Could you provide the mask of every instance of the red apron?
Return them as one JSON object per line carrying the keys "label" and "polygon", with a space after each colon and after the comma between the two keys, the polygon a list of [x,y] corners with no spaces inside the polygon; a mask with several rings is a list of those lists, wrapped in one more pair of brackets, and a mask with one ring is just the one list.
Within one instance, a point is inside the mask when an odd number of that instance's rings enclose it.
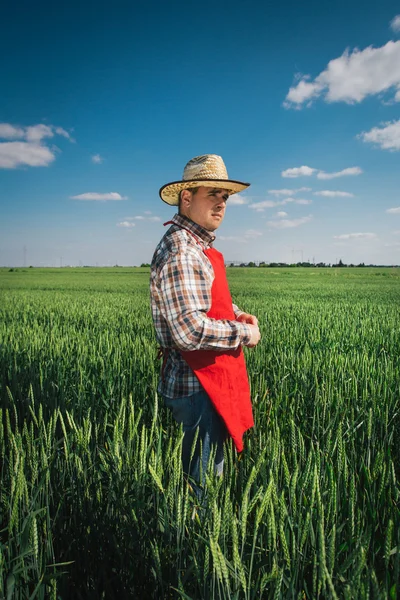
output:
{"label": "red apron", "polygon": [[[181,351],[181,355],[194,372],[200,383],[210,398],[216,410],[223,420],[238,452],[243,450],[243,433],[254,425],[249,385],[244,356],[241,346],[236,349],[220,351],[201,350],[189,351]],[[208,317],[219,320],[236,320],[232,305],[232,300],[227,279],[223,255],[214,248],[202,249],[210,261],[214,271],[214,279],[211,291],[212,300],[211,309],[206,313]]]}

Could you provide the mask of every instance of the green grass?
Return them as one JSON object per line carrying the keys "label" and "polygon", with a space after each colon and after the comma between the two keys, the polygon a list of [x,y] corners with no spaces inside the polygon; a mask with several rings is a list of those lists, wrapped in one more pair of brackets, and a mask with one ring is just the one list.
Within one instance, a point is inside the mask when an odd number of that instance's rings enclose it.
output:
{"label": "green grass", "polygon": [[149,307],[149,269],[84,269],[0,269],[0,463],[0,595],[9,598],[289,598],[397,598],[400,568],[399,466],[400,462],[400,335],[400,269],[227,269],[235,303],[259,317],[262,340],[257,348],[246,352],[256,424],[246,439],[246,448],[240,460],[227,443],[225,475],[221,481],[209,476],[207,506],[192,519],[196,504],[183,478],[180,460],[181,432],[156,395],[159,366]]}

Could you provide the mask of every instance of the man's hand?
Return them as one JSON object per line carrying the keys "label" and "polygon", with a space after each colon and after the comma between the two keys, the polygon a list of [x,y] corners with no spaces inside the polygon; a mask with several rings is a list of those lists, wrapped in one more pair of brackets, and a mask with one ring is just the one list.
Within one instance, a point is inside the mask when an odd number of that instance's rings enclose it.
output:
{"label": "man's hand", "polygon": [[256,346],[260,340],[260,333],[258,325],[258,319],[253,315],[247,313],[243,313],[238,316],[236,320],[243,323],[250,325],[251,331],[251,336],[250,341],[245,345],[249,348],[252,348]]}
{"label": "man's hand", "polygon": [[239,322],[248,323],[246,324],[254,325],[258,325],[258,319],[253,315],[247,313],[243,313],[238,316],[236,320]]}
{"label": "man's hand", "polygon": [[249,324],[251,331],[251,337],[249,341],[246,345],[248,348],[252,348],[256,346],[260,340],[260,332],[257,324],[253,325]]}

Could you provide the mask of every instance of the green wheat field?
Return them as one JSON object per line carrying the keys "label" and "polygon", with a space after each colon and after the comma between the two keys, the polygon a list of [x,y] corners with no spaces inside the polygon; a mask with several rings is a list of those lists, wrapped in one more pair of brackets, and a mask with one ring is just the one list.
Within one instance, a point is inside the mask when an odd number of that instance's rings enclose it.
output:
{"label": "green wheat field", "polygon": [[93,269],[0,269],[0,599],[123,599],[127,598],[236,599],[395,599],[399,594],[400,562],[400,269],[353,268],[317,269],[227,268],[234,302],[259,318],[262,340],[255,350],[245,350],[250,379],[256,426],[246,436],[246,449],[239,458],[227,442],[224,478],[216,479],[209,471],[205,505],[199,508],[182,474],[180,458],[182,433],[156,393],[159,364],[149,305],[149,268]]}

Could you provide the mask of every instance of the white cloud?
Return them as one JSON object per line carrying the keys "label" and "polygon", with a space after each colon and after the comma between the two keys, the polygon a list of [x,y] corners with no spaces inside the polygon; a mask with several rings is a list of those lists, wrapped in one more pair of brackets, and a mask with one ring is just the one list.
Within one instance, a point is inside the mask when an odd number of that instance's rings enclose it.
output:
{"label": "white cloud", "polygon": [[277,205],[284,205],[290,203],[298,203],[299,201],[300,200],[296,199],[290,197],[278,202],[277,201]]}
{"label": "white cloud", "polygon": [[135,223],[134,223],[127,221],[122,221],[117,224],[118,227],[128,228],[132,228],[135,227]]}
{"label": "white cloud", "polygon": [[298,84],[290,88],[283,105],[287,108],[301,108],[306,102],[309,107],[313,100],[324,94],[325,102],[345,102],[349,104],[359,103],[369,95],[375,95],[393,89],[398,90],[400,86],[400,42],[389,41],[386,45],[376,48],[370,46],[361,51],[356,48],[352,51],[346,50],[340,57],[330,61],[326,69],[322,72],[311,83],[308,76],[302,76]]}
{"label": "white cloud", "polygon": [[66,138],[73,143],[75,143],[75,141],[67,131],[60,127],[56,127],[55,129],[55,133],[58,135],[60,135]]}
{"label": "white cloud", "polygon": [[91,161],[95,164],[100,164],[102,163],[104,159],[101,155],[97,154],[91,156]]}
{"label": "white cloud", "polygon": [[314,192],[314,195],[326,197],[354,197],[354,194],[348,192],[340,191],[322,190],[324,191]]}
{"label": "white cloud", "polygon": [[384,244],[385,247],[396,247],[394,248],[400,247],[400,242],[394,242],[392,243]]}
{"label": "white cloud", "polygon": [[248,204],[249,200],[241,195],[239,194],[234,194],[230,196],[229,195],[228,204],[231,205],[243,205]]}
{"label": "white cloud", "polygon": [[278,206],[282,206],[290,203],[294,203],[300,205],[307,205],[313,202],[310,200],[290,198],[290,197],[285,199],[273,201],[274,200],[267,200],[255,203],[250,204],[249,207],[257,212],[263,211],[266,208],[273,208]]}
{"label": "white cloud", "polygon": [[13,169],[22,166],[32,166],[30,167],[46,166],[50,165],[55,159],[55,154],[48,147],[38,144],[19,141],[9,142],[0,143],[0,168]]}
{"label": "white cloud", "polygon": [[24,129],[12,125],[7,123],[0,123],[0,138],[3,139],[20,139],[24,137]]}
{"label": "white cloud", "polygon": [[374,233],[351,233],[349,234],[343,234],[335,236],[333,236],[335,240],[336,239],[342,240],[355,239],[374,239],[378,236]]}
{"label": "white cloud", "polygon": [[126,196],[122,196],[118,193],[113,192],[107,193],[103,193],[90,192],[70,197],[72,199],[78,200],[99,201],[106,201],[110,200],[114,201],[125,200],[128,198]]}
{"label": "white cloud", "polygon": [[300,205],[307,205],[312,203],[312,200],[301,199],[293,198],[290,197],[276,203],[276,205],[285,205],[291,203],[297,204]]}
{"label": "white cloud", "polygon": [[[295,87],[290,88],[285,100],[284,105],[285,108],[292,108],[290,107],[300,108],[304,102],[308,101],[308,107],[311,103],[311,99],[320,95],[324,87],[322,83],[317,82],[317,81],[309,83],[310,75],[306,75],[304,76],[300,76],[300,81]],[[299,78],[297,75],[295,79]]]}
{"label": "white cloud", "polygon": [[31,126],[27,127],[25,131],[25,138],[30,142],[39,142],[45,138],[50,138],[54,137],[53,128],[50,126],[42,124],[37,124],[39,125]]}
{"label": "white cloud", "polygon": [[319,171],[317,175],[317,178],[323,180],[327,180],[336,178],[344,176],[359,175],[363,173],[362,169],[359,167],[350,167],[337,172],[331,173],[327,173],[323,171]]}
{"label": "white cloud", "polygon": [[400,214],[400,207],[394,207],[396,208],[391,208],[386,210],[387,213],[392,214]]}
{"label": "white cloud", "polygon": [[308,222],[312,219],[312,215],[292,220],[284,219],[277,221],[267,221],[267,225],[273,228],[278,229],[293,228],[298,227]]}
{"label": "white cloud", "polygon": [[40,143],[42,139],[49,138],[53,138],[55,134],[62,136],[68,139],[72,142],[74,141],[70,135],[65,129],[51,125],[40,124],[24,127],[12,125],[8,123],[0,123],[0,138],[5,139],[24,139],[29,142]]}
{"label": "white cloud", "polygon": [[294,189],[286,189],[268,190],[268,193],[272,195],[277,195],[277,196],[281,195],[286,196],[291,196],[296,194],[300,192],[307,192],[311,191],[311,188],[307,187],[300,187],[302,188]]}
{"label": "white cloud", "polygon": [[152,211],[144,211],[144,214],[149,215],[153,214],[152,213]]}
{"label": "white cloud", "polygon": [[259,202],[250,204],[249,208],[256,210],[256,211],[267,208],[272,208],[278,206],[282,204],[282,202],[269,200]]}
{"label": "white cloud", "polygon": [[400,14],[394,17],[390,23],[390,26],[393,31],[397,33],[398,32],[400,32]]}
{"label": "white cloud", "polygon": [[[157,216],[145,216],[140,215],[136,216],[130,217],[125,217],[126,220],[130,220],[130,221],[134,220],[138,220],[141,221],[145,220],[153,222],[157,222],[161,221],[161,218]],[[152,213],[150,211],[146,211],[145,214],[148,215]]]}
{"label": "white cloud", "polygon": [[13,140],[19,140],[10,142],[0,142],[0,168],[16,168],[20,166],[29,166],[33,167],[42,166],[47,166],[55,160],[55,149],[48,146],[42,142],[47,138],[52,138],[56,135],[61,135],[68,138],[71,142],[74,141],[64,129],[50,125],[39,124],[26,127],[17,126],[7,123],[0,123],[0,139]]}
{"label": "white cloud", "polygon": [[286,196],[290,196],[295,194],[297,190],[289,189],[278,189],[276,190],[268,190],[268,193],[272,195],[280,196],[281,195]]}
{"label": "white cloud", "polygon": [[[312,174],[316,174],[317,179],[324,180],[328,180],[340,177],[359,175],[363,173],[362,169],[359,166],[346,168],[340,171],[330,173],[314,168],[306,166],[295,168],[291,168],[281,172],[282,177],[292,178],[296,178],[300,176],[311,176]],[[289,195],[304,191],[311,191],[311,188],[301,188],[293,190],[286,189],[278,190],[270,190],[270,193],[277,195]]]}
{"label": "white cloud", "polygon": [[285,218],[283,217],[289,216],[287,215],[289,214],[284,211],[280,211],[276,213],[276,216],[280,218]]}
{"label": "white cloud", "polygon": [[369,132],[363,132],[358,136],[365,142],[369,142],[377,144],[383,149],[392,150],[400,150],[400,120],[397,121],[382,123],[383,127],[379,128],[377,127],[372,128]]}
{"label": "white cloud", "polygon": [[251,229],[247,230],[246,230],[244,234],[245,238],[250,239],[254,239],[259,237],[263,235],[263,233],[257,230]]}
{"label": "white cloud", "polygon": [[296,178],[300,176],[311,176],[316,170],[316,169],[308,167],[309,166],[300,166],[302,167],[294,168],[290,168],[283,171],[282,170],[281,176],[285,178]]}

